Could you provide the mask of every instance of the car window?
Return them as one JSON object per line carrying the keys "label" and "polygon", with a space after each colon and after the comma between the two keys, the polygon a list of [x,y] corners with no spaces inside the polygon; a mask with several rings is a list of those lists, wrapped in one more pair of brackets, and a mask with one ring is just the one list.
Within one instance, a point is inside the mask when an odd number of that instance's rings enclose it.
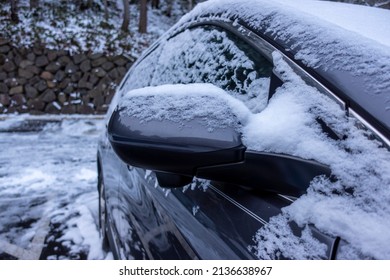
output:
{"label": "car window", "polygon": [[149,85],[154,86],[166,84],[211,83],[223,89],[244,102],[252,112],[260,112],[267,105],[270,80],[272,69],[272,64],[250,46],[235,35],[218,27],[206,26],[187,30],[164,42],[150,55],[139,64],[129,79],[126,90],[133,89]]}
{"label": "car window", "polygon": [[126,93],[130,90],[150,86],[151,81],[155,70],[155,64],[162,50],[161,46],[159,46],[149,54],[139,63],[133,67],[127,75],[127,79],[123,85],[122,93]]}

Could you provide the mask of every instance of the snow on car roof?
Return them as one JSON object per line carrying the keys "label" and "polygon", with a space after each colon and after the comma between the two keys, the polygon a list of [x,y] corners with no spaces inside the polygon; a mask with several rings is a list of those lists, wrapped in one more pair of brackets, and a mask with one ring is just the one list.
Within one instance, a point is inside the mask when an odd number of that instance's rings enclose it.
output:
{"label": "snow on car roof", "polygon": [[169,33],[176,32],[176,28],[188,23],[199,21],[203,18],[210,19],[216,19],[239,23],[259,33],[264,34],[284,49],[286,53],[312,70],[314,74],[325,79],[328,86],[352,109],[357,112],[370,122],[373,126],[388,138],[390,138],[390,28],[390,11],[376,8],[324,1],[302,0],[295,1],[279,0],[211,0],[198,5],[193,11],[182,18],[179,22]]}
{"label": "snow on car roof", "polygon": [[254,25],[267,14],[273,12],[282,13],[286,13],[290,16],[295,14],[302,18],[302,12],[315,17],[314,20],[318,22],[319,18],[324,21],[338,26],[344,29],[355,32],[365,37],[369,38],[390,47],[390,30],[388,27],[390,24],[389,10],[352,4],[326,1],[306,0],[297,0],[293,1],[287,0],[273,0],[269,1],[263,0],[210,0],[197,5],[193,12],[183,17],[182,21],[185,21],[196,16],[201,16],[207,14],[218,14],[222,12],[227,16],[239,15],[243,19],[252,20]]}
{"label": "snow on car roof", "polygon": [[[353,5],[339,2],[335,2],[304,0],[300,0],[298,1],[294,1],[294,8],[310,14],[348,30],[356,33],[390,47],[390,10],[358,5]],[[291,5],[291,1],[284,1],[286,5]],[[305,3],[305,5],[295,5],[301,1]]]}

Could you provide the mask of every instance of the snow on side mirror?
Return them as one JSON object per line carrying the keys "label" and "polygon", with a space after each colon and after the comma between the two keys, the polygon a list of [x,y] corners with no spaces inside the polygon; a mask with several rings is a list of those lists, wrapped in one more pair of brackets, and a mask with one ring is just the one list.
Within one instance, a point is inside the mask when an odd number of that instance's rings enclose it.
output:
{"label": "snow on side mirror", "polygon": [[116,154],[127,164],[156,171],[161,187],[179,187],[189,183],[196,173],[197,168],[239,162],[244,159],[245,146],[241,143],[240,126],[250,114],[249,110],[241,103],[222,90],[210,84],[195,84],[183,85],[179,84],[144,88],[131,91],[123,96],[111,117],[108,126],[109,139]]}
{"label": "snow on side mirror", "polygon": [[241,130],[249,122],[251,114],[245,105],[217,87],[207,84],[191,84],[187,85],[168,85],[139,89],[131,91],[124,96],[110,118],[108,129],[109,140],[116,154],[127,164],[155,171],[160,187],[181,187],[191,182],[194,176],[198,177],[297,197],[305,193],[307,188],[314,177],[322,175],[330,176],[331,172],[329,167],[312,160],[307,160],[293,156],[261,151],[247,150],[241,139]]}

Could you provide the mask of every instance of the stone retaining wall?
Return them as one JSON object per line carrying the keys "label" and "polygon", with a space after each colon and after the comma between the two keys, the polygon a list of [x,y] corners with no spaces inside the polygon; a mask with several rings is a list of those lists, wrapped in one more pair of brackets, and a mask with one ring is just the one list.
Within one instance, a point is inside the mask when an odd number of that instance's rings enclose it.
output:
{"label": "stone retaining wall", "polygon": [[0,39],[0,113],[23,113],[40,114],[44,113],[57,114],[98,114],[105,113],[114,93],[115,88],[132,64],[133,60],[125,56],[108,56],[101,54],[84,53],[72,55],[68,51],[56,50],[49,50],[40,45],[32,48],[14,48],[8,40]]}

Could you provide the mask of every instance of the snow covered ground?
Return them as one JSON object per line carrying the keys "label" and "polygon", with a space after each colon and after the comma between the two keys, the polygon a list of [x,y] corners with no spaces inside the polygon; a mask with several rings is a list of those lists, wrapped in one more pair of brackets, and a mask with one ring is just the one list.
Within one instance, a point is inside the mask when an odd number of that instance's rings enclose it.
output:
{"label": "snow covered ground", "polygon": [[89,117],[73,116],[46,116],[37,117],[29,116],[0,116],[0,259],[16,258],[21,259],[100,259],[111,258],[111,254],[102,251],[98,228],[98,193],[96,187],[96,156],[97,138],[101,130],[103,122],[102,118],[93,116]]}

